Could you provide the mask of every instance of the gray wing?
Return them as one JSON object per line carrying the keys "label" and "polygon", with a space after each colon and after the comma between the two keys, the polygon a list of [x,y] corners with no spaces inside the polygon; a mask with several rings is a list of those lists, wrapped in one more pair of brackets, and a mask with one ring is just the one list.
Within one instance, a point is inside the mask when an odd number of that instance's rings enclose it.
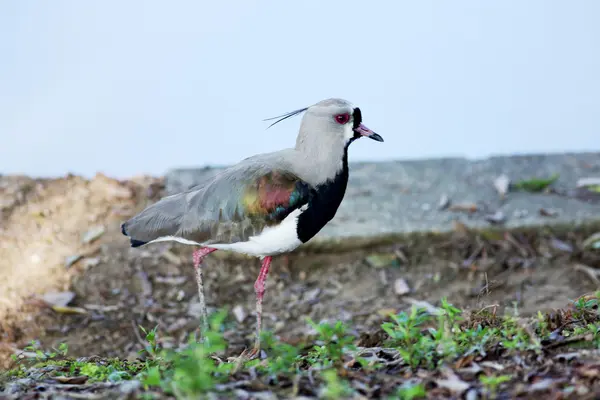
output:
{"label": "gray wing", "polygon": [[258,234],[264,227],[278,223],[290,213],[308,202],[313,188],[290,171],[289,167],[277,152],[246,159],[234,166],[224,170],[212,178],[197,186],[181,193],[165,197],[121,225],[122,233],[129,237],[134,248],[160,238],[173,237],[205,245],[213,243],[233,243],[246,240],[251,236]]}

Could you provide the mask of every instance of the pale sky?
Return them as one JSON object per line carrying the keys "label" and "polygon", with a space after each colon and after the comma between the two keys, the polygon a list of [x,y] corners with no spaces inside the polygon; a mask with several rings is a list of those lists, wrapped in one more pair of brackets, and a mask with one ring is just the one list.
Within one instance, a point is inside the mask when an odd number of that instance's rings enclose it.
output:
{"label": "pale sky", "polygon": [[290,119],[270,129],[264,119],[332,97],[343,97],[361,107],[365,124],[383,136],[385,143],[362,140],[351,146],[350,161],[452,156],[483,157],[493,154],[600,150],[600,4],[599,0],[557,1],[550,0],[442,1],[258,1],[54,1],[0,0],[0,173],[21,173],[44,176],[74,173],[89,176],[99,171],[119,178],[143,173],[162,174],[170,168],[234,163],[250,155],[293,146],[300,118]]}

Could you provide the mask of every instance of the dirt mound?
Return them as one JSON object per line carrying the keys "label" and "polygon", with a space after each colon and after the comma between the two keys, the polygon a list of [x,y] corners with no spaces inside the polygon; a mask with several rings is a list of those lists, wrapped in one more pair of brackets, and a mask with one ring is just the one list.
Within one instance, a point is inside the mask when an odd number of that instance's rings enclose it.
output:
{"label": "dirt mound", "polygon": [[41,327],[33,323],[34,317],[39,311],[39,306],[44,304],[40,297],[46,295],[46,299],[55,299],[58,293],[69,289],[72,277],[77,275],[87,266],[91,265],[103,242],[118,231],[118,222],[135,211],[137,207],[157,196],[162,187],[162,180],[146,177],[141,177],[126,181],[118,181],[99,174],[90,181],[73,175],[56,179],[34,179],[22,176],[0,176],[0,274],[3,278],[0,282],[0,339],[5,350],[14,347],[15,343],[34,338],[41,333]]}

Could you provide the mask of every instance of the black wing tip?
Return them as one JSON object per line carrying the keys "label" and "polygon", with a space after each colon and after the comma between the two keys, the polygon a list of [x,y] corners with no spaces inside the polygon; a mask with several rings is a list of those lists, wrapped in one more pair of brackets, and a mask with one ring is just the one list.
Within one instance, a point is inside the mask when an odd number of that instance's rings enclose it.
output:
{"label": "black wing tip", "polygon": [[141,241],[134,239],[130,239],[131,245],[131,247],[136,248],[144,245],[148,243],[148,242]]}
{"label": "black wing tip", "polygon": [[[149,242],[146,242],[130,238],[131,247],[135,248],[138,247],[142,246],[148,243]],[[126,223],[122,223],[124,224],[121,224],[121,230],[122,234],[129,237],[125,227]]]}

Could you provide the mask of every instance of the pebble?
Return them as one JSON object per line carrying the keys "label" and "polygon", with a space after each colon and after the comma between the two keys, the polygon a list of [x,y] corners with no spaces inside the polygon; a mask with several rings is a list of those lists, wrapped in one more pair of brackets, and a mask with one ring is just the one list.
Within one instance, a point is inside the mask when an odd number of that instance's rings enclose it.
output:
{"label": "pebble", "polygon": [[396,294],[401,296],[410,293],[411,290],[408,285],[405,279],[400,278],[395,280],[394,285],[394,290]]}
{"label": "pebble", "polygon": [[501,198],[504,198],[509,189],[510,185],[510,179],[507,175],[503,174],[502,174],[495,179],[493,183],[494,187],[499,194]]}
{"label": "pebble", "polygon": [[592,186],[600,186],[600,177],[585,177],[587,178],[582,178],[577,181],[576,186],[578,188]]}
{"label": "pebble", "polygon": [[515,210],[513,213],[513,218],[517,219],[521,219],[527,217],[528,215],[528,211],[523,209],[519,209],[521,210]]}
{"label": "pebble", "polygon": [[539,213],[541,216],[548,217],[555,217],[559,215],[558,210],[554,209],[539,208]]}
{"label": "pebble", "polygon": [[100,238],[105,232],[105,228],[102,226],[97,226],[92,228],[85,233],[82,238],[82,243],[85,244],[91,243],[96,240]]}
{"label": "pebble", "polygon": [[303,298],[304,296],[304,300],[308,302],[314,301],[318,297],[321,292],[321,290],[320,288],[316,288],[305,292]]}
{"label": "pebble", "polygon": [[142,385],[140,381],[138,380],[132,380],[128,381],[125,381],[119,385],[119,391],[123,394],[131,394],[136,391],[140,389],[141,389]]}
{"label": "pebble", "polygon": [[64,292],[48,292],[42,296],[42,300],[52,306],[56,306],[63,307],[67,306],[75,297],[75,293],[70,291]]}
{"label": "pebble", "polygon": [[83,265],[85,269],[86,269],[97,266],[100,262],[100,259],[97,257],[93,257],[91,258],[87,258],[83,261]]}
{"label": "pebble", "polygon": [[244,308],[240,305],[236,305],[233,309],[232,311],[238,323],[242,323],[245,319],[247,315],[247,314]]}
{"label": "pebble", "polygon": [[440,199],[438,204],[438,208],[439,210],[443,210],[446,209],[450,205],[450,201],[449,197],[445,194],[443,194]]}
{"label": "pebble", "polygon": [[506,217],[504,213],[499,210],[494,213],[486,216],[485,215],[485,220],[493,224],[501,224],[505,222],[506,221]]}
{"label": "pebble", "polygon": [[198,302],[191,302],[188,307],[187,314],[188,316],[192,317],[197,318],[201,317],[201,310],[200,303]]}

